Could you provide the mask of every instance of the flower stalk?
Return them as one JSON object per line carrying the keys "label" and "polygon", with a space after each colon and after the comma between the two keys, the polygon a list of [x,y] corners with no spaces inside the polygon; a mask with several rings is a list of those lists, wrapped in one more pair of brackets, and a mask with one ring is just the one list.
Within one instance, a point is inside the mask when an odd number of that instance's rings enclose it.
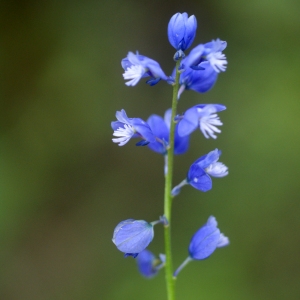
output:
{"label": "flower stalk", "polygon": [[172,188],[173,166],[174,148],[175,124],[174,119],[176,115],[178,102],[177,98],[179,87],[179,83],[180,71],[179,73],[180,59],[176,63],[176,71],[175,82],[173,86],[172,111],[170,130],[169,143],[169,147],[167,155],[167,172],[165,178],[165,183],[164,206],[164,214],[168,221],[168,226],[165,226],[164,232],[165,242],[165,253],[166,257],[165,268],[165,275],[168,300],[175,300],[175,281],[173,277],[172,250],[171,252],[171,216],[172,200],[172,196],[171,192]]}

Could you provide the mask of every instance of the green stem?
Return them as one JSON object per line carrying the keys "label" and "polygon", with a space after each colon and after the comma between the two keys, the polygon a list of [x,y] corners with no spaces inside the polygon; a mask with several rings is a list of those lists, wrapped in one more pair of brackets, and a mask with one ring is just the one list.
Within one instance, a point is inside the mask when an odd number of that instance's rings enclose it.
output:
{"label": "green stem", "polygon": [[174,140],[175,124],[174,119],[176,115],[177,107],[177,98],[179,86],[179,78],[180,74],[178,70],[181,61],[176,61],[176,72],[175,83],[173,87],[172,110],[171,123],[170,130],[169,143],[169,147],[167,157],[167,173],[165,179],[164,209],[164,214],[167,219],[169,223],[168,226],[165,226],[164,234],[165,238],[165,251],[166,259],[165,268],[166,284],[167,290],[168,300],[175,300],[175,282],[173,276],[172,256],[171,245],[171,215],[172,197],[171,192],[172,188],[173,166],[174,144]]}

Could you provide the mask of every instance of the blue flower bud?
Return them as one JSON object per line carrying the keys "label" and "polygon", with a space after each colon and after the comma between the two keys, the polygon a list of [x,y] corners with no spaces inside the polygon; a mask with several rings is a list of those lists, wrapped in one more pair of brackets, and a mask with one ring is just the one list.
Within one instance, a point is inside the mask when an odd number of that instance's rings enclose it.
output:
{"label": "blue flower bud", "polygon": [[197,21],[194,15],[188,17],[188,13],[175,13],[170,20],[168,26],[168,38],[170,43],[176,50],[180,50],[184,51],[189,48],[195,38],[197,26]]}
{"label": "blue flower bud", "polygon": [[195,233],[190,242],[189,249],[189,256],[180,266],[174,273],[175,278],[181,270],[192,260],[202,260],[207,258],[218,248],[226,246],[229,244],[229,239],[223,235],[217,227],[217,222],[214,216],[209,216],[207,223],[203,226]]}
{"label": "blue flower bud", "polygon": [[147,247],[153,239],[154,235],[153,224],[147,222],[143,220],[128,219],[121,222],[117,225],[114,231],[112,240],[113,242],[121,252],[124,252],[126,256],[131,255],[135,257]]}
{"label": "blue flower bud", "polygon": [[160,255],[160,260],[156,258],[152,252],[146,249],[145,248],[137,257],[137,263],[139,271],[144,277],[149,278],[150,278],[156,275],[160,269],[164,266],[165,260],[165,255],[161,254]]}

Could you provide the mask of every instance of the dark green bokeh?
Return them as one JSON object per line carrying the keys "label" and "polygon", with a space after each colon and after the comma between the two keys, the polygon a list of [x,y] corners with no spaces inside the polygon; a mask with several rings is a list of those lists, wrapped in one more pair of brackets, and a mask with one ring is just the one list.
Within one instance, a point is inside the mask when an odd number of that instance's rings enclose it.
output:
{"label": "dark green bokeh", "polygon": [[[112,132],[110,125],[116,110],[125,109],[130,117],[146,118],[153,113],[162,114],[171,104],[171,88],[163,82],[152,88],[142,83],[133,88],[124,86],[120,61],[129,51],[137,51],[157,60],[169,75],[172,70],[174,49],[169,45],[166,34],[168,22],[173,13],[186,11],[197,16],[198,30],[194,46],[218,37],[227,41],[228,70],[220,76],[214,89],[202,95],[187,91],[182,95],[179,105],[180,112],[197,103],[223,103],[228,109],[220,114],[224,126],[217,140],[205,140],[199,132],[193,134],[189,153],[175,159],[174,185],[182,180],[189,166],[196,158],[217,147],[223,151],[222,162],[229,166],[230,176],[213,180],[213,189],[206,194],[186,186],[174,203],[173,218],[173,234],[174,266],[178,266],[187,255],[187,246],[193,233],[212,215],[217,217],[221,230],[230,238],[231,246],[216,251],[208,260],[191,263],[178,277],[176,288],[178,299],[252,299],[299,299],[300,287],[299,159],[300,143],[299,139],[300,87],[299,83],[300,43],[299,0],[274,1],[126,1],[1,1],[1,110],[0,144],[1,148],[0,227],[1,280],[0,299],[7,300],[96,299],[107,300],[130,299],[166,299],[163,272],[149,282],[139,275],[132,257],[125,259],[111,241],[113,229],[119,221],[128,218],[156,220],[163,210],[163,158],[146,148],[136,148],[132,142],[121,148],[111,142]],[[163,252],[162,228],[155,228],[156,238],[149,248],[156,253]]]}

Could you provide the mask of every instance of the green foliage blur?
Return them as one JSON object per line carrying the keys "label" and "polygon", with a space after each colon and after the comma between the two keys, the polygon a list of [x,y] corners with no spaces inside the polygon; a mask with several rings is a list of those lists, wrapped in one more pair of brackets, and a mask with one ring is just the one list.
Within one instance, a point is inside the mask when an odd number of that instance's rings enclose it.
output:
{"label": "green foliage blur", "polygon": [[[214,148],[222,149],[221,161],[229,167],[229,177],[213,179],[213,190],[203,193],[186,186],[174,202],[172,237],[174,268],[187,257],[187,247],[192,234],[212,215],[216,216],[221,231],[230,238],[230,246],[216,251],[208,260],[190,263],[180,274],[176,283],[177,299],[237,300],[300,299],[300,207],[299,203],[300,101],[299,67],[300,63],[300,2],[295,0],[273,1],[267,0],[239,1],[235,0],[189,1],[78,0],[68,1],[7,0],[0,3],[1,34],[0,153],[0,300],[79,300],[84,299],[119,300],[123,299],[164,300],[166,296],[163,271],[150,281],[141,277],[132,258],[124,258],[111,241],[113,230],[117,223],[128,218],[155,220],[163,213],[163,158],[146,147],[137,148],[132,141],[122,148],[113,143],[110,122],[114,120],[116,110],[125,109],[129,116],[146,119],[153,113],[162,115],[171,104],[172,87],[163,82],[152,88],[141,82],[134,88],[125,86],[120,61],[130,51],[137,51],[158,61],[166,73],[170,74],[174,66],[173,58],[174,50],[167,40],[167,24],[173,13],[185,11],[196,16],[198,23],[197,35],[193,46],[218,38],[229,42],[225,53],[229,62],[227,71],[221,74],[214,88],[205,95],[188,91],[184,92],[179,103],[179,113],[198,103],[223,103],[228,109],[219,114],[224,125],[217,140],[206,140],[198,131],[192,135],[190,152],[175,159],[174,185],[183,179],[191,162]],[[154,240],[148,248],[157,254],[163,252],[163,228],[156,226]]]}

